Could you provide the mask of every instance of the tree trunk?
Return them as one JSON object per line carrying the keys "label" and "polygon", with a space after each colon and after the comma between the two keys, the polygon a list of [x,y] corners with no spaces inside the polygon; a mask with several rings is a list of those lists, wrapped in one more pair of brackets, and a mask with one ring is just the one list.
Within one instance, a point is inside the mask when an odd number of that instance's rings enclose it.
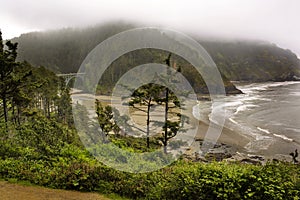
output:
{"label": "tree trunk", "polygon": [[5,95],[2,96],[3,105],[4,117],[6,125],[8,121],[7,104],[7,100]]}
{"label": "tree trunk", "polygon": [[166,88],[166,95],[165,110],[165,128],[164,133],[165,131],[164,136],[164,151],[165,155],[167,152],[167,148],[168,132],[168,128],[167,124],[168,116],[168,112],[169,106],[168,108],[169,96],[169,90],[170,89]]}
{"label": "tree trunk", "polygon": [[7,100],[5,95],[2,95],[3,110],[4,114],[5,124],[5,129],[7,133],[8,131],[8,119],[7,104]]}
{"label": "tree trunk", "polygon": [[12,120],[16,125],[16,119],[15,110],[15,106],[13,102],[12,101],[12,106],[11,104],[12,110]]}
{"label": "tree trunk", "polygon": [[20,106],[17,106],[17,119],[18,125],[20,125],[21,117],[21,110]]}
{"label": "tree trunk", "polygon": [[150,126],[149,128],[150,124],[150,111],[151,103],[151,99],[150,97],[147,107],[147,148],[150,148],[150,141],[149,139],[150,135],[149,131],[150,133]]}

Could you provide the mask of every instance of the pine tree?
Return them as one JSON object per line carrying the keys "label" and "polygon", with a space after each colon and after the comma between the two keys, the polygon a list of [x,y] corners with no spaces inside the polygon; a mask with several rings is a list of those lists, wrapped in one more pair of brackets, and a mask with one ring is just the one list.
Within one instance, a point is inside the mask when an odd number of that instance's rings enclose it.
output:
{"label": "pine tree", "polygon": [[17,53],[17,43],[12,43],[9,41],[6,42],[7,49],[4,48],[2,37],[2,33],[0,30],[0,97],[3,109],[3,114],[6,126],[7,128],[7,124],[9,120],[8,117],[8,112],[9,102],[20,84],[20,79],[15,79],[14,74],[13,74],[15,69],[20,65],[17,61],[16,63]]}
{"label": "pine tree", "polygon": [[[130,106],[145,113],[146,113],[146,124],[147,128],[146,132],[147,144],[147,148],[151,147],[150,146],[150,109],[155,105],[155,101],[157,101],[161,92],[162,87],[158,85],[151,83],[150,83],[139,88],[133,92],[131,100],[129,102],[129,106]],[[140,106],[145,106],[147,107],[146,110],[141,109]],[[136,105],[138,104],[139,106]]]}
{"label": "pine tree", "polygon": [[107,137],[110,131],[118,132],[120,130],[118,126],[116,124],[113,119],[113,112],[112,107],[108,105],[104,107],[100,102],[100,101],[96,99],[96,109],[97,119],[100,127],[102,131],[103,141],[106,141],[105,135]]}
{"label": "pine tree", "polygon": [[[180,127],[180,119],[176,121],[170,121],[169,118],[170,109],[173,108],[181,108],[180,103],[178,99],[174,93],[167,87],[165,87],[165,97],[159,100],[160,102],[158,103],[164,103],[165,109],[165,114],[164,112],[165,119],[164,123],[162,137],[159,139],[162,141],[164,148],[164,153],[167,153],[167,146],[170,139],[174,138],[177,134]],[[168,57],[165,61],[166,65],[171,68],[171,52]],[[167,73],[168,77],[168,82],[176,82],[176,80],[171,80],[172,74],[171,75],[172,72],[168,69]],[[180,67],[179,66],[176,73],[181,71]],[[180,113],[175,114],[180,118],[181,117]]]}

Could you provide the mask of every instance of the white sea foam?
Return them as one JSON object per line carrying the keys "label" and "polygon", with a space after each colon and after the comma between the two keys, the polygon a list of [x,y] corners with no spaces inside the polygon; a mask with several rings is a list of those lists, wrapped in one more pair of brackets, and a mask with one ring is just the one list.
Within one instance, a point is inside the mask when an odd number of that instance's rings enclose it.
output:
{"label": "white sea foam", "polygon": [[201,118],[199,104],[194,106],[193,107],[192,112],[194,117],[199,120],[201,120]]}
{"label": "white sea foam", "polygon": [[295,141],[293,139],[289,138],[286,136],[285,135],[273,134],[275,137],[278,137],[284,140],[292,142],[293,141]]}
{"label": "white sea foam", "polygon": [[249,94],[259,91],[264,91],[268,89],[268,85],[264,84],[250,84],[252,85],[247,85],[249,86],[239,88],[238,86],[238,90],[239,89],[244,93]]}
{"label": "white sea foam", "polygon": [[226,102],[224,106],[227,107],[235,107],[239,105],[243,105],[243,102],[241,101],[232,101],[230,102]]}
{"label": "white sea foam", "polygon": [[270,131],[269,130],[258,127],[257,128],[257,129],[265,133],[270,134]]}
{"label": "white sea foam", "polygon": [[256,135],[256,140],[268,140],[272,139],[272,137],[263,135]]}
{"label": "white sea foam", "polygon": [[229,118],[229,122],[230,121],[235,124],[238,125],[238,122],[231,118]]}
{"label": "white sea foam", "polygon": [[250,94],[254,93],[258,91],[265,91],[269,89],[270,88],[276,87],[285,86],[296,84],[300,84],[300,82],[298,81],[289,81],[285,82],[277,82],[259,83],[255,83],[245,86],[238,86],[236,87],[242,91],[242,92],[246,94]]}
{"label": "white sea foam", "polygon": [[258,106],[251,104],[248,104],[240,106],[235,110],[237,111],[233,114],[238,114],[238,113],[243,111],[250,110],[250,108],[257,107],[258,107]]}
{"label": "white sea foam", "polygon": [[285,86],[289,85],[298,84],[300,83],[299,81],[288,81],[284,82],[275,82],[270,84],[269,87],[274,87]]}

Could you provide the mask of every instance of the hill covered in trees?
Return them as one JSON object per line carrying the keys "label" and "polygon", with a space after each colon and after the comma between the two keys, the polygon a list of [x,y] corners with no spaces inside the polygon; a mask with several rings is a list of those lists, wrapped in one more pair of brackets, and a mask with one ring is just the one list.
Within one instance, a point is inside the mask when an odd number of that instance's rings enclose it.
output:
{"label": "hill covered in trees", "polygon": [[[296,55],[289,50],[282,49],[273,44],[265,42],[249,41],[236,41],[208,40],[196,38],[202,46],[206,49],[213,59],[218,67],[225,81],[226,89],[234,93],[236,91],[228,80],[233,81],[250,81],[254,82],[267,81],[281,81],[296,80],[300,75],[300,62]],[[52,71],[64,73],[76,72],[87,55],[94,47],[107,38],[115,34],[135,27],[134,25],[121,23],[110,23],[108,24],[95,26],[84,29],[71,29],[73,28],[43,32],[36,32],[24,34],[19,37],[12,40],[19,43],[19,49],[18,60],[26,60],[35,66],[44,66]],[[142,50],[138,52],[133,52],[123,56],[114,62],[105,81],[106,86],[113,82],[128,69],[128,66],[135,66],[153,61],[161,63],[165,60],[165,53],[157,50]],[[185,74],[189,80],[194,80],[191,83],[193,87],[199,87],[195,91],[202,92],[206,92],[202,78],[195,80],[193,75],[190,64],[177,56],[173,62],[181,63],[182,66],[186,66]],[[123,66],[117,70],[114,70],[114,66]]]}

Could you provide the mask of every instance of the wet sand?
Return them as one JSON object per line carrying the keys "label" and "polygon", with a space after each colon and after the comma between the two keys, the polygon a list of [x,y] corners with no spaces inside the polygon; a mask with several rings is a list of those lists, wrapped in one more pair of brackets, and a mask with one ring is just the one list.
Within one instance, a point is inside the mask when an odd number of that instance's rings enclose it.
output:
{"label": "wet sand", "polygon": [[[244,147],[250,142],[250,139],[246,137],[227,128],[223,127],[220,136],[216,142],[226,144],[235,147],[238,151],[242,152],[246,151]],[[209,127],[209,124],[205,123],[200,121],[199,124],[198,131],[195,139],[198,140],[203,140],[206,134]],[[210,126],[211,126],[212,130],[212,132],[215,132],[219,130],[218,127],[219,129],[218,125],[212,123]]]}

